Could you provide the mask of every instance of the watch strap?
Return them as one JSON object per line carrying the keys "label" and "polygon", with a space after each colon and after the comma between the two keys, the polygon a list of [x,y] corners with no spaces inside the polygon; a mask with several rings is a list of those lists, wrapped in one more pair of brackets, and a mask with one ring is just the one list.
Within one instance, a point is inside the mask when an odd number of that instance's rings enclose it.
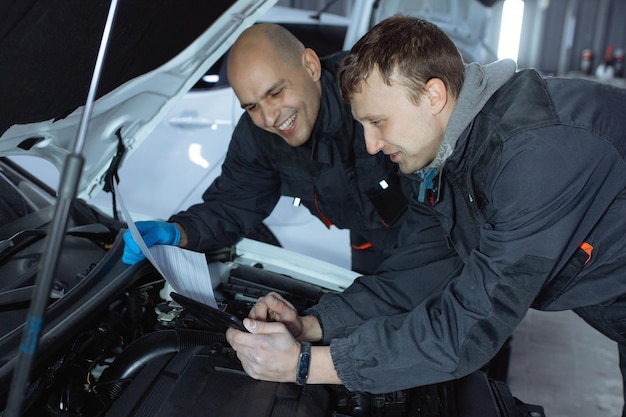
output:
{"label": "watch strap", "polygon": [[302,386],[306,384],[309,372],[311,356],[311,342],[301,341],[300,344],[301,348],[298,360],[296,379],[295,384]]}

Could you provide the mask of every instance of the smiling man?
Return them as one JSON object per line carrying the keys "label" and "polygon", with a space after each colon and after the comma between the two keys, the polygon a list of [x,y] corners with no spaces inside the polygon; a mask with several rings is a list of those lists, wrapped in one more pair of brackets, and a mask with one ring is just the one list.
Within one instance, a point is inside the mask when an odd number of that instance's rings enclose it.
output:
{"label": "smiling man", "polygon": [[[298,147],[309,141],[319,113],[322,95],[322,68],[320,60],[312,49],[304,48],[298,40],[289,36],[280,37],[254,36],[257,31],[251,31],[240,37],[231,50],[228,62],[228,76],[231,85],[241,105],[256,126],[279,136],[290,146]],[[254,29],[265,28],[261,26]]]}
{"label": "smiling man", "polygon": [[[408,203],[401,190],[396,165],[383,155],[369,155],[365,148],[362,128],[352,117],[350,106],[341,99],[335,75],[343,52],[321,59],[283,27],[275,24],[258,24],[249,28],[241,34],[231,49],[227,67],[229,81],[245,112],[235,128],[221,174],[203,194],[203,202],[174,215],[167,222],[151,221],[136,223],[148,246],[159,244],[178,245],[192,250],[203,251],[232,245],[263,221],[272,212],[281,195],[295,197],[326,225],[350,230],[352,250],[352,269],[361,273],[373,273],[386,255],[385,251],[395,246],[399,225]],[[145,258],[128,231],[124,237],[126,244],[122,261],[132,264]]]}
{"label": "smiling man", "polygon": [[[486,65],[464,64],[454,44],[439,27],[417,18],[396,15],[378,24],[355,45],[343,62],[338,76],[343,97],[351,103],[354,117],[363,125],[369,153],[389,155],[411,182],[412,196],[405,231],[413,238],[405,241],[422,265],[399,273],[404,285],[395,287],[394,280],[359,278],[343,294],[327,294],[302,317],[276,293],[259,300],[245,323],[253,334],[229,330],[227,334],[247,370],[254,378],[315,383],[341,383],[353,391],[386,392],[459,378],[477,370],[494,357],[530,308],[545,310],[571,310],[617,343],[623,376],[626,366],[626,91],[583,80],[544,78],[535,70],[519,70],[509,59]],[[424,299],[423,282],[436,279],[448,284]],[[299,379],[300,371],[310,363],[308,379]]]}

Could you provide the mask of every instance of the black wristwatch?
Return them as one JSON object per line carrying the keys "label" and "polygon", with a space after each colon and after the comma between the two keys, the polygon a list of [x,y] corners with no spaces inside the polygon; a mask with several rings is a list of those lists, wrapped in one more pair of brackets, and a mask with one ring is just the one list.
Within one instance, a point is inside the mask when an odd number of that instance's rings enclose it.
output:
{"label": "black wristwatch", "polygon": [[295,383],[301,386],[305,385],[308,377],[310,364],[311,354],[311,342],[301,341],[301,348],[299,356],[297,370],[296,379]]}

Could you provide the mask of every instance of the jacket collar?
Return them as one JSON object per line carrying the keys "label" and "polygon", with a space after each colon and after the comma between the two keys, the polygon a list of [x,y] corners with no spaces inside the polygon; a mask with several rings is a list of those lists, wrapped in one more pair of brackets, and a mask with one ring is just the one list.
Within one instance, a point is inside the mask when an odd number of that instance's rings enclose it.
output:
{"label": "jacket collar", "polygon": [[311,160],[323,163],[333,163],[333,148],[338,146],[340,154],[344,157],[352,152],[352,145],[357,122],[353,120],[349,105],[342,100],[333,73],[323,69],[321,79],[322,92],[319,113],[310,140],[312,149]]}

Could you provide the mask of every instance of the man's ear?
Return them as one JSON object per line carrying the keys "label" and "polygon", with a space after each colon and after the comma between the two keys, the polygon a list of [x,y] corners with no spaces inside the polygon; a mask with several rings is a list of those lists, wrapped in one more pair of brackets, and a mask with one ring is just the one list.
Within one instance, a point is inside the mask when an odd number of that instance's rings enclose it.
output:
{"label": "man's ear", "polygon": [[319,58],[316,52],[309,48],[305,48],[302,54],[302,62],[305,68],[308,70],[310,75],[314,81],[318,81],[321,76],[321,63]]}
{"label": "man's ear", "polygon": [[437,78],[431,78],[425,85],[425,89],[426,93],[424,98],[430,105],[432,109],[434,114],[436,114],[442,111],[446,105],[448,99],[447,94],[448,94],[447,89],[445,83],[441,79]]}

